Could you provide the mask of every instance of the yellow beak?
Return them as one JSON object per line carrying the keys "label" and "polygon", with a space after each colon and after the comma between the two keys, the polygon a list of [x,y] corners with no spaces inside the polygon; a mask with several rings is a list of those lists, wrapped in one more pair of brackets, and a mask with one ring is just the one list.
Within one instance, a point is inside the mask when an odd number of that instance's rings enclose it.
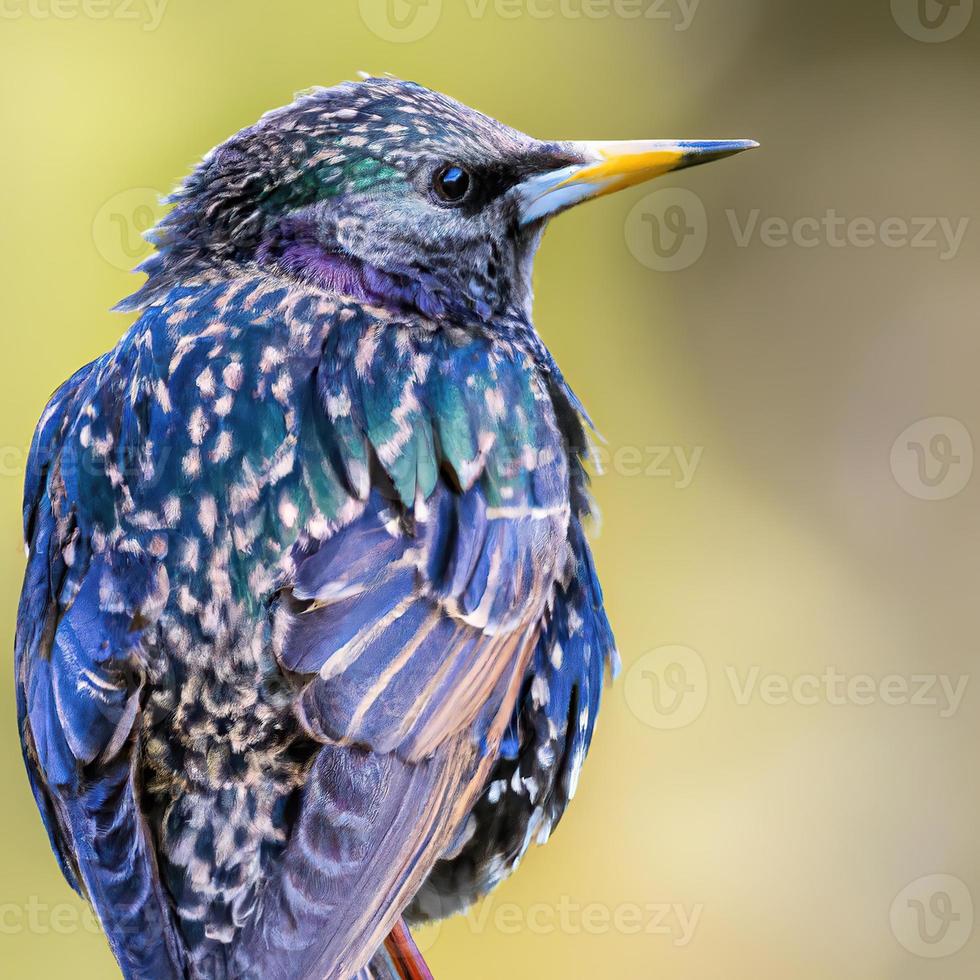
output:
{"label": "yellow beak", "polygon": [[752,140],[718,140],[714,141],[637,141],[581,142],[564,145],[583,162],[534,175],[517,186],[521,223],[527,224],[555,214],[583,201],[608,194],[675,170],[723,158],[759,145]]}

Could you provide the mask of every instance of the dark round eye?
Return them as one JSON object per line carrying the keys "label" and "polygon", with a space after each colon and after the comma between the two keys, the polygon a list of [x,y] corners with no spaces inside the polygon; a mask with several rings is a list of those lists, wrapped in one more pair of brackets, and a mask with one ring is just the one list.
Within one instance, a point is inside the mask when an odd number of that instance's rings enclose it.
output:
{"label": "dark round eye", "polygon": [[459,203],[465,198],[472,184],[471,176],[465,169],[455,164],[446,164],[437,170],[433,179],[433,188],[437,196],[442,200],[449,203]]}

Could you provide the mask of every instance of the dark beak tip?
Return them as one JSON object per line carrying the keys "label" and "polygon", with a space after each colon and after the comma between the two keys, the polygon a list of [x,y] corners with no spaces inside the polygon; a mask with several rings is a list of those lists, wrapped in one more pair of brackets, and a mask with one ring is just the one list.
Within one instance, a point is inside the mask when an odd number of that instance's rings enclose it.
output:
{"label": "dark beak tip", "polygon": [[757,148],[761,145],[755,140],[718,140],[699,143],[693,141],[690,145],[690,153],[683,158],[676,169],[683,169],[724,159],[748,150]]}
{"label": "dark beak tip", "polygon": [[744,140],[733,140],[719,141],[713,145],[709,145],[706,150],[706,155],[710,158],[721,158],[760,147],[759,141],[751,140],[746,139]]}

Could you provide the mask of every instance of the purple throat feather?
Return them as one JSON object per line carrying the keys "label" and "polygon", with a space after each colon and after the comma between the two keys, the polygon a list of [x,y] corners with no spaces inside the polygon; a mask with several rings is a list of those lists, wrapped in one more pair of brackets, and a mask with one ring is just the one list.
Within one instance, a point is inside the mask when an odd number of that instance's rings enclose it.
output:
{"label": "purple throat feather", "polygon": [[343,252],[328,249],[316,239],[311,224],[294,224],[278,229],[276,235],[264,241],[259,247],[257,258],[261,264],[273,264],[285,273],[312,283],[323,289],[349,296],[359,301],[403,313],[417,312],[431,319],[442,318],[447,312],[445,302],[421,282],[406,275],[387,273]]}

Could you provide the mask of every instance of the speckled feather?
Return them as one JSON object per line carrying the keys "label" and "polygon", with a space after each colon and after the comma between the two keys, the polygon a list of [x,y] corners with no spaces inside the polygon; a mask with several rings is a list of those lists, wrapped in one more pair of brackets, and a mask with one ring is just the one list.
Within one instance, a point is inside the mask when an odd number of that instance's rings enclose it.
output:
{"label": "speckled feather", "polygon": [[[588,447],[578,404],[531,326],[524,256],[509,260],[487,236],[461,243],[451,273],[432,257],[424,271],[395,245],[352,247],[361,230],[318,208],[334,197],[370,192],[361,212],[372,221],[378,188],[402,182],[421,145],[440,155],[482,152],[498,160],[556,152],[415,85],[380,80],[309,94],[218,149],[188,181],[156,236],[161,252],[147,264],[148,282],[128,305],[143,312],[116,348],[75,374],[52,398],[37,428],[26,477],[25,530],[29,556],[17,635],[18,712],[31,785],[65,874],[94,904],[126,977],[333,977],[359,971],[409,902],[414,919],[450,913],[485,893],[515,868],[532,839],[545,840],[571,798],[592,733],[605,667],[616,658],[582,524],[589,510],[583,459]],[[344,242],[345,280],[290,247],[313,222],[318,244]],[[459,282],[469,248],[485,273]]]}

